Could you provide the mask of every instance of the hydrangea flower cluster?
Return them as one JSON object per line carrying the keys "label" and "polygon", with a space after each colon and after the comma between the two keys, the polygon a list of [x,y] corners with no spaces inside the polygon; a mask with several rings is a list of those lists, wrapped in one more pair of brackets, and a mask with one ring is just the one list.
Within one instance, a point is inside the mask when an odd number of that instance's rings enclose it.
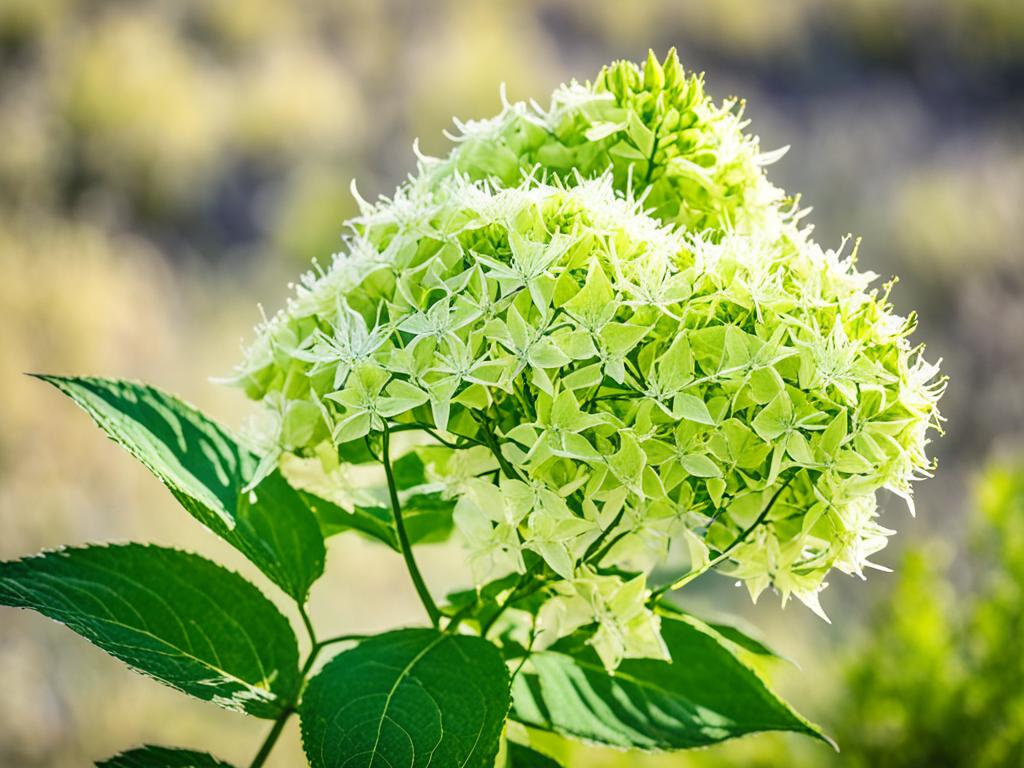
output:
{"label": "hydrangea flower cluster", "polygon": [[927,432],[937,426],[942,380],[908,340],[915,321],[897,315],[850,254],[820,248],[800,222],[801,215],[763,173],[772,156],[760,152],[733,102],[716,107],[705,95],[701,78],[685,75],[673,51],[665,62],[614,63],[589,85],[571,84],[556,90],[549,108],[509,103],[494,120],[466,123],[447,159],[420,158],[418,172],[389,199],[363,206],[341,255],[303,278],[287,308],[265,323],[247,354],[238,381],[273,414],[263,471],[294,466],[294,457],[321,458],[320,491],[334,483],[334,498],[346,502],[344,467],[354,446],[392,430],[420,429],[440,442],[418,449],[433,483],[455,502],[454,518],[478,586],[511,573],[546,575],[538,619],[541,646],[595,621],[594,646],[611,669],[624,657],[664,657],[647,577],[678,542],[689,552],[690,577],[713,566],[743,582],[754,599],[769,585],[821,612],[817,597],[831,568],[860,575],[891,532],[877,522],[876,491],[885,488],[910,499],[912,481],[928,473]]}

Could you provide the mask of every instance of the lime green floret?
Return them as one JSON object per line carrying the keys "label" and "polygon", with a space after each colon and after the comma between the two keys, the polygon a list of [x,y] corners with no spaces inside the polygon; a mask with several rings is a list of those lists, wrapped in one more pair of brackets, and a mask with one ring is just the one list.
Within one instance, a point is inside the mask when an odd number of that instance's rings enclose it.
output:
{"label": "lime green floret", "polygon": [[[831,568],[860,575],[891,532],[879,525],[874,494],[884,487],[911,499],[911,482],[931,469],[924,451],[943,383],[907,340],[914,320],[897,316],[850,256],[821,249],[784,209],[737,119],[708,105],[697,79],[684,78],[673,55],[665,66],[616,64],[590,85],[559,90],[549,113],[512,105],[496,120],[467,127],[467,134],[447,161],[423,159],[420,173],[388,199],[363,207],[343,254],[304,277],[288,307],[262,327],[238,378],[273,418],[264,436],[265,470],[280,464],[288,476],[295,456],[322,459],[318,490],[332,483],[343,504],[345,463],[366,439],[372,446],[384,431],[420,429],[440,444],[420,450],[430,479],[455,501],[455,524],[466,545],[468,568],[477,584],[527,569],[528,557],[538,557],[549,577],[539,618],[541,644],[597,620],[593,643],[610,668],[623,657],[664,655],[646,577],[677,542],[689,551],[690,567],[677,586],[714,566],[745,582],[754,598],[769,585],[814,607]],[[637,126],[659,125],[643,159],[621,147],[646,135]]]}
{"label": "lime green floret", "polygon": [[621,192],[644,193],[644,208],[664,222],[695,230],[730,227],[749,231],[760,226],[782,198],[782,192],[768,182],[762,169],[782,153],[760,154],[757,138],[743,133],[742,105],[733,99],[716,106],[705,93],[702,75],[686,74],[673,49],[662,65],[651,53],[643,68],[622,60],[603,69],[594,82],[583,85],[574,82],[556,89],[547,110],[535,104],[510,104],[494,119],[459,123],[458,145],[449,160],[430,172],[444,174],[454,169],[475,179],[496,179],[506,185],[518,184],[524,173],[536,170],[571,184],[576,177],[590,178],[611,171],[615,187]]}

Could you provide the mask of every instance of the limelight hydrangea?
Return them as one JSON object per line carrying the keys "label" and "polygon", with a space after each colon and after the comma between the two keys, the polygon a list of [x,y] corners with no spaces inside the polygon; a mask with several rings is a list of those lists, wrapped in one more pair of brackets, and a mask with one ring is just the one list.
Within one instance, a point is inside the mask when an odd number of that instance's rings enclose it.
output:
{"label": "limelight hydrangea", "polygon": [[767,162],[732,103],[714,106],[697,77],[686,76],[672,52],[664,65],[619,63],[605,69],[593,84],[563,86],[547,108],[511,103],[493,120],[464,124],[448,159],[420,158],[419,171],[390,198],[362,206],[344,250],[329,266],[306,275],[286,309],[265,324],[248,352],[238,380],[273,416],[264,469],[317,455],[335,476],[358,441],[417,425],[444,442],[420,451],[431,477],[455,503],[454,519],[476,584],[539,568],[546,577],[539,617],[540,645],[597,621],[593,643],[609,668],[625,657],[664,656],[646,577],[677,542],[689,550],[692,573],[714,564],[745,584],[754,598],[770,585],[821,612],[817,597],[831,568],[860,575],[891,532],[879,525],[875,495],[883,487],[910,499],[912,481],[929,472],[926,432],[937,423],[941,378],[908,341],[914,319],[897,316],[850,254],[820,248],[801,225],[799,213],[763,175]]}

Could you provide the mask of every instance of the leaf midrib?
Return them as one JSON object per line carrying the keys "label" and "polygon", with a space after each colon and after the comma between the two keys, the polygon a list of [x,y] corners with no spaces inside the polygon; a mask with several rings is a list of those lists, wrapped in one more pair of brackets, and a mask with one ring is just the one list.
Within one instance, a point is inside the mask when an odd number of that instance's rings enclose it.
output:
{"label": "leaf midrib", "polygon": [[[400,672],[388,693],[378,721],[378,727],[373,746],[370,752],[371,757],[369,765],[372,766],[377,756],[385,720],[388,716],[388,711],[392,700],[399,687],[411,673],[413,668],[431,651],[441,643],[447,639],[447,635],[440,635],[435,638],[413,657]],[[443,722],[441,726],[443,734]]]}

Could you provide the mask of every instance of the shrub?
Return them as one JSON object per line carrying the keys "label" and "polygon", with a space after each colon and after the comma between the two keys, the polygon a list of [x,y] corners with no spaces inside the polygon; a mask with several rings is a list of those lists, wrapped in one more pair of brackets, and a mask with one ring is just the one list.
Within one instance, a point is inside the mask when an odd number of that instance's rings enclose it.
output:
{"label": "shrub", "polygon": [[[447,159],[420,157],[418,171],[388,199],[361,205],[342,254],[303,277],[287,307],[262,325],[233,381],[264,406],[244,442],[174,398],[146,386],[97,379],[47,377],[162,480],[193,515],[239,549],[295,602],[310,639],[303,664],[288,622],[253,586],[198,556],[138,545],[67,550],[3,565],[2,602],[41,610],[147,674],[195,695],[276,722],[253,764],[261,765],[289,716],[298,710],[311,765],[533,765],[545,760],[525,746],[531,728],[622,747],[679,750],[755,731],[790,730],[825,737],[767,689],[746,661],[770,650],[731,627],[710,625],[671,606],[666,595],[714,568],[744,582],[755,599],[769,585],[823,614],[818,597],[830,569],[861,575],[890,532],[878,524],[875,493],[884,487],[911,499],[911,482],[932,470],[924,450],[944,382],[908,341],[915,321],[897,315],[850,254],[820,248],[811,238],[796,204],[767,181],[763,169],[778,153],[761,153],[735,103],[711,103],[699,78],[685,75],[673,51],[665,62],[613,63],[591,84],[562,86],[547,109],[511,103],[493,120],[465,123]],[[401,553],[430,624],[371,637],[318,638],[304,604],[324,565],[324,537],[353,528]],[[436,601],[416,564],[415,544],[445,539],[453,528],[462,542],[472,588]],[[674,542],[688,551],[688,569],[660,585],[649,584],[652,567],[668,559]],[[166,765],[171,759],[149,748],[109,764]],[[305,684],[321,651],[338,643],[354,644]],[[357,480],[356,466],[381,465],[380,487]],[[183,764],[213,765],[212,758],[176,752]]]}

